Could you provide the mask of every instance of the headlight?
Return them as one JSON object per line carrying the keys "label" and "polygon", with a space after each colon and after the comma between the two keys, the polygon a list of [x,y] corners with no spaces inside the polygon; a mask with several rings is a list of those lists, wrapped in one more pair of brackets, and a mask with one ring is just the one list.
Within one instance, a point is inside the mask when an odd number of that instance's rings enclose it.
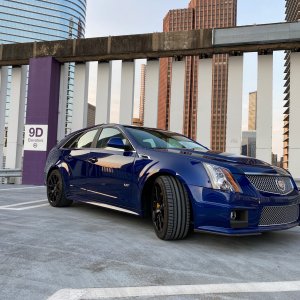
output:
{"label": "headlight", "polygon": [[239,185],[235,180],[232,175],[230,171],[222,167],[216,165],[205,163],[203,163],[204,166],[210,179],[213,189],[219,189],[217,190],[236,192],[241,193],[241,189]]}

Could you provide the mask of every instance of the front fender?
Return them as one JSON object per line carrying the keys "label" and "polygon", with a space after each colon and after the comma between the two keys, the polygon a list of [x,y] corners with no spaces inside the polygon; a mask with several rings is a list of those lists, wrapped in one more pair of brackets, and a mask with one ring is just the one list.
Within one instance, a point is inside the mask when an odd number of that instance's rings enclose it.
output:
{"label": "front fender", "polygon": [[207,173],[202,163],[198,160],[194,160],[191,158],[179,157],[176,155],[169,153],[167,155],[164,153],[162,154],[160,153],[159,157],[151,156],[151,160],[144,159],[138,158],[136,163],[139,167],[135,170],[138,177],[138,182],[140,187],[143,187],[146,182],[152,177],[158,174],[169,174],[177,178],[181,181],[188,185],[198,186],[203,187],[211,187]]}

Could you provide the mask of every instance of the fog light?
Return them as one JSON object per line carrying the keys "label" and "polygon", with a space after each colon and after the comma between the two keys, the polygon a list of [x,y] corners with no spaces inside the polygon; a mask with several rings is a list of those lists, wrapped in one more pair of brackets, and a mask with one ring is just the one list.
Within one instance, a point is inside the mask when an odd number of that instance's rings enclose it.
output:
{"label": "fog light", "polygon": [[231,211],[230,216],[230,220],[231,228],[237,229],[241,228],[245,228],[248,227],[248,210],[239,209]]}

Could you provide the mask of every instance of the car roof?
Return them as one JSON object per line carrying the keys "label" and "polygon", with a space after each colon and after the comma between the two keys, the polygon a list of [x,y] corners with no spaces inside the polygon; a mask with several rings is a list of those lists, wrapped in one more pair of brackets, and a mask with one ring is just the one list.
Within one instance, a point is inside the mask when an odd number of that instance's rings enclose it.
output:
{"label": "car roof", "polygon": [[129,128],[140,129],[151,130],[167,132],[172,133],[176,133],[174,132],[158,128],[146,127],[144,126],[130,125],[115,123],[104,123],[102,124],[98,124],[87,129],[90,129],[95,127],[106,126],[113,126],[123,128]]}

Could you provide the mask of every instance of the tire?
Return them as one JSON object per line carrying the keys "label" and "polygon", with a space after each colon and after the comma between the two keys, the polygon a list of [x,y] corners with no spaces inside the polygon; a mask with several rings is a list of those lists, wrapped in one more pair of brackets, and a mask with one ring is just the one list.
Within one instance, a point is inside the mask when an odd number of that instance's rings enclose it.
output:
{"label": "tire", "polygon": [[187,192],[184,186],[175,178],[171,176],[160,176],[155,181],[152,190],[152,220],[156,234],[161,240],[176,240],[183,239],[188,235],[190,227],[190,204]]}
{"label": "tire", "polygon": [[47,179],[47,194],[48,200],[51,206],[56,207],[64,207],[69,206],[71,205],[73,201],[66,198],[63,179],[59,170],[55,170],[51,171]]}

